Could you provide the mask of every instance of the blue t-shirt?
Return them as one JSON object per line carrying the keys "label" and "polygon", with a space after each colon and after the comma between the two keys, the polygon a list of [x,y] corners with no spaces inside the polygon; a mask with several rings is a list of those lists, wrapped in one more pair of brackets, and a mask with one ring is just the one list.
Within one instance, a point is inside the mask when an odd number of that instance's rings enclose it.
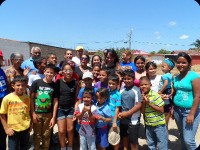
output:
{"label": "blue t-shirt", "polygon": [[[101,106],[99,108],[98,103],[96,103],[97,111],[97,115],[100,115],[104,117],[105,118],[111,118],[112,116],[111,111],[109,106],[106,102]],[[101,128],[107,126],[108,124],[108,122],[104,122],[103,120],[97,120],[96,125],[97,128]]]}
{"label": "blue t-shirt", "polygon": [[172,78],[172,74],[171,73],[167,73],[161,76],[160,84],[160,87],[162,87],[164,83],[165,80],[168,80],[168,84],[166,88],[169,89],[171,89]]}
{"label": "blue t-shirt", "polygon": [[174,86],[176,93],[174,97],[174,105],[177,106],[184,108],[191,108],[193,104],[194,98],[193,88],[192,85],[192,81],[196,79],[196,78],[200,78],[200,75],[193,71],[189,71],[189,73],[182,79],[179,78],[179,75],[174,78]]}
{"label": "blue t-shirt", "polygon": [[131,67],[133,71],[137,71],[137,68],[133,62],[126,63],[122,62],[120,62],[120,66],[124,67],[129,66]]}
{"label": "blue t-shirt", "polygon": [[[83,96],[83,95],[85,88],[81,88],[79,91],[78,95],[78,99],[81,100],[82,100]],[[94,104],[95,105],[97,101],[96,100],[95,95],[94,98],[92,100],[92,104]],[[93,87],[94,92],[94,96],[97,90],[97,88]]]}
{"label": "blue t-shirt", "polygon": [[30,70],[28,74],[28,78],[32,72],[35,71],[36,71],[37,73],[38,69],[34,67],[36,66],[34,66],[32,57],[30,57],[30,58],[26,60],[21,64],[21,68],[24,69],[28,68],[29,66]]}
{"label": "blue t-shirt", "polygon": [[6,76],[2,68],[0,68],[0,99],[4,99],[2,98],[8,94],[7,84],[6,80]]}
{"label": "blue t-shirt", "polygon": [[110,98],[108,99],[108,103],[111,111],[112,113],[112,119],[114,119],[116,108],[117,107],[121,107],[121,94],[120,93],[117,89],[113,91],[110,91]]}

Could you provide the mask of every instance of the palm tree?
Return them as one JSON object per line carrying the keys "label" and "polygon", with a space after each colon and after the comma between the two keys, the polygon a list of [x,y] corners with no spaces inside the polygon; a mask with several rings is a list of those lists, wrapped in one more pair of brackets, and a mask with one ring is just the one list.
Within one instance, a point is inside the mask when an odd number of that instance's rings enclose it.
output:
{"label": "palm tree", "polygon": [[200,40],[198,38],[194,43],[190,44],[193,45],[197,48],[199,49],[200,47]]}

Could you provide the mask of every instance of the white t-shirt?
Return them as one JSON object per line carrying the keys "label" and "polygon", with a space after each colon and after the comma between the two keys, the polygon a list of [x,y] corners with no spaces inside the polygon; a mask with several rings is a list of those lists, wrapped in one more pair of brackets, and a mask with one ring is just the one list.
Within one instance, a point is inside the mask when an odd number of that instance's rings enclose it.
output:
{"label": "white t-shirt", "polygon": [[28,86],[31,86],[32,84],[35,80],[44,78],[46,76],[44,74],[36,73],[38,74],[33,75],[35,74],[31,74],[29,77],[28,82]]}
{"label": "white t-shirt", "polygon": [[71,60],[75,62],[77,66],[80,65],[80,58],[79,58],[75,56],[76,57],[71,58],[73,59]]}
{"label": "white t-shirt", "polygon": [[155,75],[157,76],[153,79],[150,79],[151,85],[152,83],[151,90],[153,90],[154,92],[158,92],[160,88],[159,87],[160,82],[161,78],[161,75]]}

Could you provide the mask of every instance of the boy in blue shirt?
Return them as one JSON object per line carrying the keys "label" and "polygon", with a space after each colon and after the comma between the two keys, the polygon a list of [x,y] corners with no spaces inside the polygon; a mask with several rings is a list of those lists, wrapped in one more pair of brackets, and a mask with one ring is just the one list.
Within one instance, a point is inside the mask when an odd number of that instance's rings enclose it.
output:
{"label": "boy in blue shirt", "polygon": [[140,114],[140,109],[142,105],[141,100],[142,102],[142,98],[140,90],[138,87],[134,86],[134,78],[135,80],[134,71],[131,69],[124,71],[123,81],[124,79],[125,87],[120,91],[122,98],[121,111],[118,115],[118,118],[120,118],[120,132],[124,147],[124,150],[126,149],[127,150],[128,148],[129,143],[130,141],[131,149],[132,150],[137,150],[138,148],[139,127],[140,123],[140,118],[141,112]]}
{"label": "boy in blue shirt", "polygon": [[[117,128],[119,125],[118,115],[120,110],[121,104],[121,95],[117,88],[119,83],[119,76],[115,74],[111,74],[108,79],[108,84],[110,93],[110,97],[108,102],[111,110],[112,116],[112,121],[111,126],[115,132],[116,130],[117,132]],[[119,148],[119,144],[115,145],[114,146],[114,150],[118,150]]]}

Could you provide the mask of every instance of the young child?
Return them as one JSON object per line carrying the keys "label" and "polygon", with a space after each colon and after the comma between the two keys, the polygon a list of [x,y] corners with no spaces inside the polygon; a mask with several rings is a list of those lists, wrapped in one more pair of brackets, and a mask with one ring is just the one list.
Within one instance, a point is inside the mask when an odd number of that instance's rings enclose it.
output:
{"label": "young child", "polygon": [[[113,74],[109,76],[108,84],[110,93],[109,94],[110,96],[108,100],[109,100],[108,102],[111,110],[112,116],[112,122],[110,126],[112,127],[114,131],[117,131],[117,127],[119,127],[119,123],[118,116],[120,110],[121,104],[121,95],[117,88],[119,83],[119,76],[115,74]],[[114,150],[118,150],[119,148],[119,144],[118,144],[114,146]]]}
{"label": "young child", "polygon": [[33,63],[36,69],[37,67],[38,71],[36,74],[32,74],[27,78],[29,78],[28,81],[28,86],[30,87],[35,80],[44,78],[45,77],[44,73],[44,69],[47,63],[47,62],[46,58],[42,57],[40,57],[36,59],[33,61]]}
{"label": "young child", "polygon": [[99,75],[99,80],[101,80],[97,82],[94,86],[94,87],[98,89],[102,87],[104,88],[108,88],[108,82],[109,70],[105,68],[103,69],[101,69]]}
{"label": "young child", "polygon": [[96,137],[98,145],[98,149],[104,150],[109,146],[108,139],[108,132],[109,128],[108,125],[112,120],[112,116],[110,108],[107,102],[106,102],[109,97],[109,93],[108,89],[104,88],[101,88],[96,91],[97,105],[96,103],[98,117],[96,118],[98,119],[96,125]]}
{"label": "young child", "polygon": [[8,149],[10,150],[19,149],[28,150],[29,146],[30,128],[31,119],[30,114],[30,97],[23,92],[25,91],[27,84],[27,78],[23,76],[15,76],[12,82],[12,86],[14,90],[15,91],[11,93],[4,97],[1,106],[0,113],[1,117],[1,121],[5,131],[8,136]]}
{"label": "young child", "polygon": [[77,119],[79,119],[80,127],[78,131],[79,132],[80,140],[80,149],[83,150],[96,150],[96,146],[95,141],[96,140],[95,135],[95,116],[97,116],[96,107],[96,106],[92,104],[92,99],[94,95],[94,91],[86,88],[83,93],[83,103],[79,104],[74,114]]}
{"label": "young child", "polygon": [[142,112],[144,115],[144,120],[146,128],[146,134],[147,142],[149,149],[154,149],[156,150],[157,148],[160,150],[168,150],[168,138],[166,124],[164,113],[164,102],[158,93],[151,90],[151,83],[148,77],[141,77],[140,80],[140,87],[142,91],[142,102],[143,100],[142,107]]}
{"label": "young child", "polygon": [[141,100],[142,102],[142,98],[140,90],[138,87],[134,86],[134,79],[135,79],[134,75],[134,71],[131,69],[124,71],[124,75],[123,79],[125,84],[125,87],[121,90],[120,91],[122,99],[121,102],[122,103],[121,107],[121,111],[123,111],[118,114],[118,118],[120,118],[120,133],[123,141],[124,149],[125,150],[129,149],[128,148],[129,143],[130,141],[131,149],[132,150],[138,150],[138,139],[139,135],[140,117],[140,109],[142,105]]}
{"label": "young child", "polygon": [[172,82],[172,74],[170,72],[174,67],[175,66],[174,62],[170,59],[166,58],[162,63],[162,70],[164,74],[164,75],[161,76],[160,84],[160,88],[158,93],[162,95],[161,96],[163,99],[165,103],[164,109],[166,122],[168,124],[169,119],[171,114],[170,112],[172,107],[172,105],[170,101],[171,100],[170,98],[172,94],[171,95],[172,91],[172,86],[171,88]]}
{"label": "young child", "polygon": [[57,111],[58,107],[58,101],[56,87],[55,83],[52,80],[55,74],[55,65],[51,64],[49,64],[44,68],[44,73],[45,77],[43,79],[39,79],[33,82],[33,83],[30,90],[31,104],[31,112],[33,120],[33,128],[34,132],[33,136],[34,148],[35,150],[39,150],[40,148],[40,142],[42,142],[42,149],[44,150],[48,150],[50,143],[51,130],[55,124]]}

